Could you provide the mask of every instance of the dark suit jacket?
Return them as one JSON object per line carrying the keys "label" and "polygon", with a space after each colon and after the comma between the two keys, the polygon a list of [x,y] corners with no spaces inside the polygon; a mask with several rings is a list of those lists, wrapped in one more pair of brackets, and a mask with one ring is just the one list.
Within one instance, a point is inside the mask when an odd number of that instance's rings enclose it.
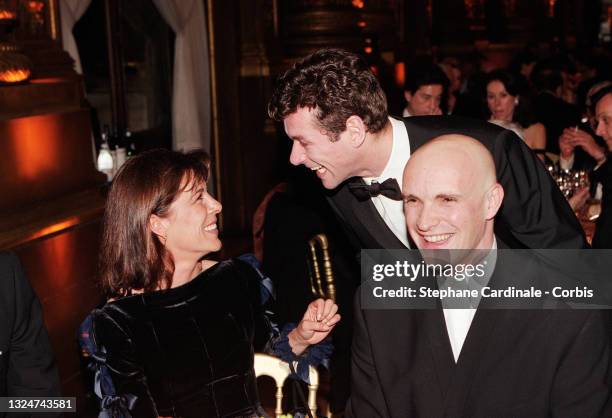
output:
{"label": "dark suit jacket", "polygon": [[[483,121],[451,116],[423,116],[403,119],[407,129],[412,153],[421,145],[431,139],[444,134],[455,133],[471,136],[480,141],[490,150],[495,161],[498,179],[505,191],[504,202],[496,219],[496,234],[512,248],[582,248],[587,246],[583,231],[576,217],[543,165],[526,145],[511,131]],[[348,189],[348,182],[362,182],[362,178],[353,178],[346,181],[327,195],[332,207],[343,222],[350,240],[355,248],[405,248],[401,242],[386,225],[370,200],[359,202]]]}
{"label": "dark suit jacket", "polygon": [[595,234],[593,238],[593,248],[604,249],[612,249],[612,160],[609,156],[605,163],[592,173],[592,183],[600,182],[603,188],[603,192],[601,206],[601,213],[597,221]]}
{"label": "dark suit jacket", "polygon": [[60,385],[52,350],[43,320],[41,306],[24,273],[17,257],[10,253],[0,253],[0,352],[0,396],[22,396],[43,397],[60,396]]}
{"label": "dark suit jacket", "polygon": [[[519,310],[482,309],[489,301],[483,299],[475,315],[458,359],[455,363],[440,303],[435,310],[384,310],[362,309],[358,292],[356,303],[352,367],[352,392],[347,408],[347,416],[354,418],[397,417],[453,418],[578,417],[611,417],[610,388],[607,382],[610,353],[609,313],[595,310],[563,310],[541,309]],[[504,279],[497,280],[498,271],[512,278],[526,266],[505,265],[499,252],[494,276],[489,284],[493,288]],[[528,269],[531,277],[539,277],[540,270]]]}

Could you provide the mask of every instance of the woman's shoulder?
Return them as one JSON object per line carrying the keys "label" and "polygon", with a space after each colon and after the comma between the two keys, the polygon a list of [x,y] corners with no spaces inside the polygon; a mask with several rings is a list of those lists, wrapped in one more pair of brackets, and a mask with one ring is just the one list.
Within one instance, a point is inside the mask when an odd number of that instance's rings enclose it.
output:
{"label": "woman's shoulder", "polygon": [[134,320],[156,307],[175,306],[181,302],[205,295],[225,293],[229,291],[243,289],[249,286],[258,275],[255,265],[243,257],[239,257],[216,262],[207,260],[203,262],[204,270],[190,282],[180,286],[164,290],[134,294],[107,301],[106,303],[93,311],[94,317],[102,318],[119,322]]}
{"label": "woman's shoulder", "polygon": [[112,326],[123,329],[127,328],[129,323],[138,317],[138,313],[144,311],[145,305],[142,295],[134,295],[113,299],[107,300],[107,302],[91,311],[91,315],[94,326],[104,324],[107,326]]}
{"label": "woman's shoulder", "polygon": [[270,281],[262,271],[259,260],[252,254],[245,254],[238,257],[219,262],[215,267],[215,271],[212,275],[210,282],[226,288],[232,295],[237,292],[247,295],[259,292],[262,284],[265,286],[265,282]]}
{"label": "woman's shoulder", "polygon": [[208,269],[204,270],[202,274],[207,274],[211,276],[230,276],[237,279],[249,279],[258,276],[258,261],[252,257],[248,256],[240,256],[215,263]]}
{"label": "woman's shoulder", "polygon": [[525,132],[541,133],[545,134],[546,129],[545,125],[540,122],[536,122],[531,124],[526,128],[525,127]]}
{"label": "woman's shoulder", "polygon": [[529,147],[535,150],[544,149],[546,145],[546,128],[541,122],[537,122],[530,125],[524,130],[525,134],[525,141]]}

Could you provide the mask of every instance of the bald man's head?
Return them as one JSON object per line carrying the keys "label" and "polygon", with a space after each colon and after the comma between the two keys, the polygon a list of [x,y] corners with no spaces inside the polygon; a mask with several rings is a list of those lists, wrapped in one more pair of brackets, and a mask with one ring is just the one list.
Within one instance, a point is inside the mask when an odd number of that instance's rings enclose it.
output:
{"label": "bald man's head", "polygon": [[442,136],[430,141],[413,153],[406,166],[403,177],[404,208],[409,235],[420,249],[490,249],[493,242],[493,219],[499,208],[503,199],[503,190],[496,180],[495,165],[490,152],[478,141],[470,137],[452,134]]}

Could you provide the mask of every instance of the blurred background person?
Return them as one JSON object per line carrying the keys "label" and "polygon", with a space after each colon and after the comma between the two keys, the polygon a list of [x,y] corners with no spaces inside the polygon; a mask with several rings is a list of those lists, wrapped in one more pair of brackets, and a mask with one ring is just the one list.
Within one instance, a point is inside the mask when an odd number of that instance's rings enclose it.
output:
{"label": "blurred background person", "polygon": [[597,124],[595,112],[595,107],[592,102],[593,98],[601,90],[612,85],[611,81],[603,81],[592,86],[587,94],[586,101],[587,112],[579,125],[573,127],[565,128],[559,139],[560,156],[559,165],[561,169],[570,170],[591,170],[598,165],[604,162],[607,148],[603,139],[596,134]]}
{"label": "blurred background person", "polygon": [[558,155],[560,150],[558,140],[565,128],[574,127],[580,123],[581,116],[578,107],[563,100],[562,97],[562,89],[563,79],[558,65],[553,60],[545,60],[537,63],[532,73],[532,83],[535,89],[534,109],[536,119],[544,125],[546,129],[546,151]]}
{"label": "blurred background person", "polygon": [[442,106],[445,95],[448,89],[449,81],[440,67],[426,60],[407,65],[405,78],[404,95],[407,103],[402,115],[403,117],[430,115],[439,115],[443,114]]}
{"label": "blurred background person", "polygon": [[509,72],[504,70],[495,70],[488,75],[486,87],[486,100],[490,115],[489,121],[513,130],[519,135],[531,149],[538,153],[541,159],[545,158],[543,154],[546,144],[546,130],[543,124],[536,121],[529,103],[529,98],[519,90],[520,85],[516,76]]}
{"label": "blurred background person", "polygon": [[445,109],[447,114],[453,114],[458,99],[460,94],[463,83],[462,72],[461,72],[459,60],[453,57],[447,57],[440,62],[439,66],[444,72],[449,81],[448,92],[446,96],[446,104]]}
{"label": "blurred background person", "polygon": [[42,307],[28,280],[16,255],[8,252],[0,252],[0,397],[60,397],[60,384],[53,353],[43,318]]}
{"label": "blurred background person", "polygon": [[592,176],[592,181],[601,183],[603,191],[601,205],[601,212],[597,221],[595,233],[592,243],[593,248],[604,248],[608,249],[612,248],[612,161],[609,157],[612,146],[612,85],[602,89],[592,97],[592,101],[595,107],[596,129],[596,134],[600,136],[605,140],[607,147],[607,152],[604,158],[594,170]]}

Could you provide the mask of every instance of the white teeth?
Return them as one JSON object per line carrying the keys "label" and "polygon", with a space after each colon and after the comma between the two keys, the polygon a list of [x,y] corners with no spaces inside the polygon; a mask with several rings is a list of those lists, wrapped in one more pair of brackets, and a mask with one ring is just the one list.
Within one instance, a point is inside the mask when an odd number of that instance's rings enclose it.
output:
{"label": "white teeth", "polygon": [[316,171],[322,168],[324,166],[319,165],[317,166],[309,168],[313,171]]}
{"label": "white teeth", "polygon": [[451,234],[444,234],[442,235],[437,235],[423,236],[423,239],[427,242],[435,243],[438,242],[444,241],[451,237],[453,235]]}
{"label": "white teeth", "polygon": [[213,225],[210,225],[204,228],[205,231],[212,231],[217,229],[217,225],[215,224],[211,224]]}

